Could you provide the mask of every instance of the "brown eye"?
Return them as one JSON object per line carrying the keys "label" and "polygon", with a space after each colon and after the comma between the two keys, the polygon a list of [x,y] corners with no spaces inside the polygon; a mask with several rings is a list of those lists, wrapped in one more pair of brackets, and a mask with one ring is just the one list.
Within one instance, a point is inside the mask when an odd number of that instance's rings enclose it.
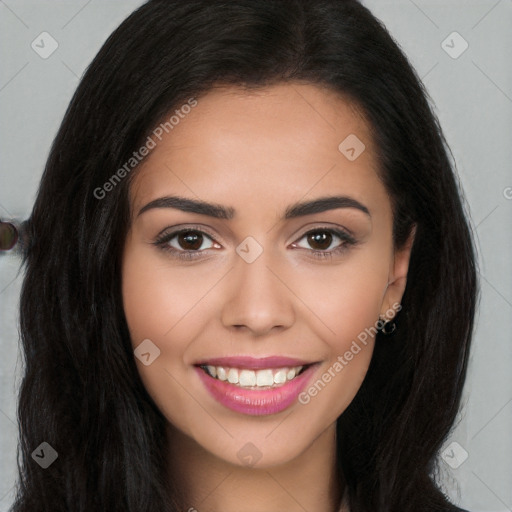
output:
{"label": "brown eye", "polygon": [[327,250],[330,246],[333,240],[332,233],[325,231],[317,231],[311,233],[307,235],[308,242],[312,249],[317,250]]}
{"label": "brown eye", "polygon": [[208,235],[200,230],[192,229],[183,229],[183,230],[162,235],[155,241],[156,245],[160,245],[163,249],[172,251],[172,252],[185,254],[200,253],[204,250],[213,248],[215,244],[211,236]]}
{"label": "brown eye", "polygon": [[208,234],[201,229],[197,229],[191,227],[171,232],[165,232],[157,237],[153,243],[159,248],[164,251],[173,258],[191,261],[212,255],[207,250],[214,249],[222,249],[222,246],[216,242],[212,235]]}
{"label": "brown eye", "polygon": [[306,233],[301,237],[299,241],[295,242],[292,246],[303,249],[307,249],[313,257],[322,259],[327,258],[332,258],[335,256],[340,256],[352,246],[357,243],[356,239],[350,234],[340,229],[322,228],[317,228]]}
{"label": "brown eye", "polygon": [[189,231],[185,232],[177,234],[177,240],[179,245],[181,249],[186,250],[199,250],[203,243],[204,237],[200,232],[194,231]]}

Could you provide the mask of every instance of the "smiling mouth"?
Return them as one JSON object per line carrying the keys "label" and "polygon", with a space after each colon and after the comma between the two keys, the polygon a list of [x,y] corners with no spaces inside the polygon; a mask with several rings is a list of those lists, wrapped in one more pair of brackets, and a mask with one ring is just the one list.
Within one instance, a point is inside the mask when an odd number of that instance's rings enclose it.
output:
{"label": "smiling mouth", "polygon": [[277,388],[293,380],[313,364],[275,368],[270,368],[254,370],[232,367],[208,365],[197,365],[209,376],[217,380],[225,382],[241,388],[255,390],[263,390]]}

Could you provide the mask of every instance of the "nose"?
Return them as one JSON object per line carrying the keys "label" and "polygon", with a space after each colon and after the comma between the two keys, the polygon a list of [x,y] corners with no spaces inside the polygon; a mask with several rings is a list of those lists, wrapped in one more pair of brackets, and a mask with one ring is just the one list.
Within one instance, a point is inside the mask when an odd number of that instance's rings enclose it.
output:
{"label": "nose", "polygon": [[222,323],[227,329],[246,330],[257,336],[262,336],[274,330],[283,330],[293,325],[295,318],[294,297],[293,292],[289,289],[286,277],[271,257],[271,251],[264,250],[262,254],[250,264],[240,257],[236,259],[234,268],[230,273],[228,299],[224,302],[222,310]]}

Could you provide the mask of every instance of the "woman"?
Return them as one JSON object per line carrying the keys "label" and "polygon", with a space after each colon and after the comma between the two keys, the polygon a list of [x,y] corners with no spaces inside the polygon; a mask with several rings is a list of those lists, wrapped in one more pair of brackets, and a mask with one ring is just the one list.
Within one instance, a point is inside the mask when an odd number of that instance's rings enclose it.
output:
{"label": "woman", "polygon": [[425,511],[460,510],[445,497],[435,482],[436,456],[454,423],[465,378],[477,293],[473,244],[443,135],[416,74],[382,25],[355,1],[152,1],[139,8],[112,34],[89,67],[69,107],[53,145],[29,223],[20,319],[26,366],[19,399],[21,465],[18,497],[12,510],[235,511]]}

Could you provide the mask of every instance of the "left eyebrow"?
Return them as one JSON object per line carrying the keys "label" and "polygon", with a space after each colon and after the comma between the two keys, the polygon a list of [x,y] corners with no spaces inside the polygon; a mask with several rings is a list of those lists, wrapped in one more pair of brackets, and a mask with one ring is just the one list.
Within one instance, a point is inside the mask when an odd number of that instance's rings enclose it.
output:
{"label": "left eyebrow", "polygon": [[[235,215],[234,208],[206,202],[199,200],[175,196],[166,196],[153,200],[140,209],[138,216],[147,211],[154,208],[173,208],[186,212],[199,214],[221,219],[231,220]],[[298,203],[291,205],[285,210],[284,219],[290,219],[322,212],[339,208],[354,208],[359,210],[371,217],[370,213],[367,207],[355,199],[347,196],[333,196],[331,197],[325,197],[306,202]]]}
{"label": "left eyebrow", "polygon": [[359,210],[371,217],[370,213],[367,207],[358,201],[348,196],[334,196],[332,197],[326,197],[307,202],[299,203],[292,205],[286,209],[284,218],[289,219],[312,214],[319,213],[330,210],[340,208],[354,208]]}

